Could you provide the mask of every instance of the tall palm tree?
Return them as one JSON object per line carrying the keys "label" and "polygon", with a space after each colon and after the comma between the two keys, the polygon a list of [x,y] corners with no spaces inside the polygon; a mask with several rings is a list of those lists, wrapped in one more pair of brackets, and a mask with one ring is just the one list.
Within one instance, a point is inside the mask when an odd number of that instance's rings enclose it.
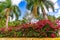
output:
{"label": "tall palm tree", "polygon": [[41,11],[43,14],[44,19],[48,20],[45,10],[45,8],[46,8],[48,12],[50,7],[54,12],[54,5],[53,7],[54,3],[49,0],[26,0],[27,2],[27,9],[33,11],[31,12],[35,15],[34,16],[38,18],[39,17],[39,13],[36,13],[40,10],[38,9],[41,8]]}
{"label": "tall palm tree", "polygon": [[14,13],[16,17],[16,21],[20,15],[20,8],[19,10],[18,6],[14,5],[13,6],[11,0],[6,0],[2,2],[0,2],[0,13],[1,15],[6,17],[6,28],[8,28],[8,24],[9,16],[11,16],[13,18]]}

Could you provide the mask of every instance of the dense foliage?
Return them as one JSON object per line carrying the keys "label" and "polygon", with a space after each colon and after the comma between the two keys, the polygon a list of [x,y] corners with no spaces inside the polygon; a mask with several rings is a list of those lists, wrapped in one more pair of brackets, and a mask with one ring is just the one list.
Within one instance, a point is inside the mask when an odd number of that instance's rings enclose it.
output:
{"label": "dense foliage", "polygon": [[48,37],[53,38],[58,37],[57,32],[58,34],[58,27],[57,26],[53,26],[55,25],[49,20],[41,20],[35,23],[26,23],[19,25],[18,25],[14,27],[9,27],[6,31],[5,28],[0,28],[0,37],[35,37],[44,38]]}
{"label": "dense foliage", "polygon": [[[58,33],[58,31],[60,27],[59,23],[58,25],[54,23],[57,23],[55,22],[56,18],[53,16],[48,15],[48,17],[45,10],[46,7],[47,11],[49,11],[49,7],[50,9],[51,7],[54,12],[54,6],[52,5],[54,5],[51,1],[45,0],[26,0],[27,4],[27,9],[32,11],[30,12],[33,13],[34,17],[36,17],[39,21],[35,23],[28,23],[28,20],[27,20],[23,18],[23,20],[16,20],[18,19],[19,19],[20,13],[21,13],[19,7],[15,5],[12,5],[12,4],[11,0],[6,0],[2,2],[0,2],[0,8],[1,6],[0,11],[0,37],[32,37],[45,38],[55,38],[59,36]],[[9,22],[9,16],[12,17],[13,20],[14,16],[15,14],[16,19],[15,21]],[[43,15],[40,15],[39,9],[41,8],[41,11]],[[60,17],[58,18],[56,19],[60,19]],[[59,22],[58,20],[57,24]],[[30,22],[30,19],[29,20]],[[43,20],[44,19],[46,20]],[[48,21],[48,19],[49,19],[49,20]],[[55,25],[56,25],[56,26],[55,27]],[[5,29],[5,27],[6,27],[6,28]]]}
{"label": "dense foliage", "polygon": [[[13,21],[10,22],[9,20],[8,25],[10,27],[13,26],[11,27],[15,26],[20,25],[24,23],[27,23],[27,20],[25,19],[21,20],[17,20]],[[0,28],[4,27],[5,29],[5,25],[6,19],[2,18],[1,20],[0,18]]]}
{"label": "dense foliage", "polygon": [[0,28],[5,27],[5,21],[6,23],[5,19],[1,18],[0,21]]}
{"label": "dense foliage", "polygon": [[7,30],[8,26],[9,18],[12,17],[10,18],[14,19],[14,15],[16,19],[14,20],[18,20],[20,15],[21,15],[21,13],[19,7],[17,5],[13,5],[12,2],[12,0],[7,0],[3,1],[0,1],[0,19],[3,18],[7,19],[6,20],[5,24],[7,25],[3,25],[6,27]]}

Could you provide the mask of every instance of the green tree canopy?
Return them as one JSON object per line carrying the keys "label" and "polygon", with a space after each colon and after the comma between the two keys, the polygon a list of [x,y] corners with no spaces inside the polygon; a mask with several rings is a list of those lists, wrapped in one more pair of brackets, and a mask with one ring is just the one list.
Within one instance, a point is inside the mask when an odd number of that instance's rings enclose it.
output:
{"label": "green tree canopy", "polygon": [[6,27],[8,27],[8,21],[10,15],[13,19],[13,17],[14,13],[16,17],[16,21],[18,19],[21,14],[19,7],[16,5],[12,5],[12,4],[11,0],[4,0],[6,1],[1,2],[3,1],[0,1],[0,17],[4,16],[6,19]]}
{"label": "green tree canopy", "polygon": [[47,16],[45,11],[45,7],[46,8],[48,12],[50,7],[54,12],[54,5],[53,7],[54,3],[49,0],[26,0],[27,2],[27,9],[33,11],[33,13],[36,17],[39,16],[39,13],[36,13],[40,10],[38,9],[41,9],[41,13],[42,12],[45,19],[47,18],[44,16]]}

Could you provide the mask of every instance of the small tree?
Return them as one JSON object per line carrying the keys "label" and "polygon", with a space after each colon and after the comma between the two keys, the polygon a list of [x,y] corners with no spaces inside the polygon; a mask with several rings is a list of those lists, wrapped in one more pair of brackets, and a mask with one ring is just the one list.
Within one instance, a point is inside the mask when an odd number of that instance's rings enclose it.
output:
{"label": "small tree", "polygon": [[13,18],[14,13],[16,17],[16,20],[18,20],[18,18],[20,15],[20,8],[19,10],[18,6],[14,5],[13,6],[11,0],[6,0],[2,2],[0,2],[0,14],[4,16],[5,16],[6,20],[6,28],[8,28],[8,24],[9,16],[11,16]]}

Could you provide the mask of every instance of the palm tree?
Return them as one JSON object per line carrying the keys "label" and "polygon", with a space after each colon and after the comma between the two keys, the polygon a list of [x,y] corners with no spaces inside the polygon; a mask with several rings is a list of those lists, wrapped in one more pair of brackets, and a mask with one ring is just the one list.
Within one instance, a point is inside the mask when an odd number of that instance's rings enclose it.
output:
{"label": "palm tree", "polygon": [[45,9],[46,8],[48,12],[50,7],[54,12],[54,6],[53,5],[54,3],[49,0],[26,0],[27,2],[27,9],[32,11],[32,12],[37,19],[39,17],[39,13],[36,13],[40,11],[39,10],[41,7],[41,11],[43,14],[44,19],[48,20]]}
{"label": "palm tree", "polygon": [[6,28],[8,28],[8,24],[9,16],[11,16],[13,18],[14,13],[16,17],[16,21],[20,15],[20,8],[19,10],[18,6],[14,5],[13,6],[11,0],[6,0],[2,2],[0,2],[0,13],[1,15],[6,17]]}

